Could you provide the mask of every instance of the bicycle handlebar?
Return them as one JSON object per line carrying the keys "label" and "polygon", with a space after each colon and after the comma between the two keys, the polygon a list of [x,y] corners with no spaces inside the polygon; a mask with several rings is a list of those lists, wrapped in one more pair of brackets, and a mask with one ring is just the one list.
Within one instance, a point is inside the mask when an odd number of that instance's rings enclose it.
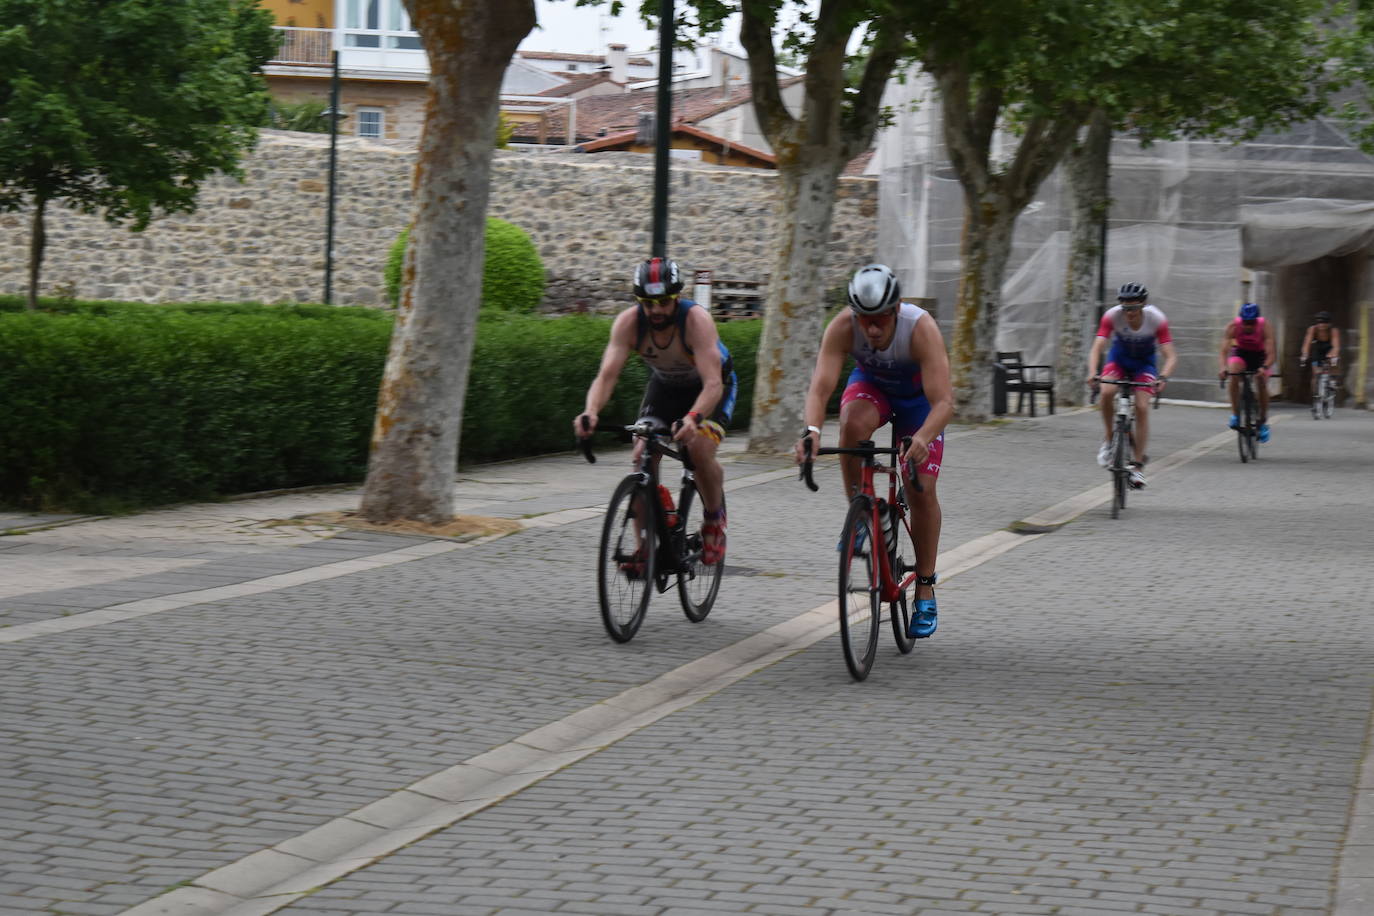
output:
{"label": "bicycle handlebar", "polygon": [[[1090,381],[1121,386],[1128,388],[1154,388],[1154,395],[1152,399],[1152,409],[1158,409],[1162,392],[1157,386],[1158,379],[1148,382],[1142,382],[1121,378],[1104,378],[1099,375],[1091,377]],[[1098,390],[1094,389],[1090,397],[1089,407],[1095,403],[1098,395]]]}
{"label": "bicycle handlebar", "polygon": [[[606,430],[605,432],[629,434],[630,438],[644,438],[656,452],[679,461],[690,471],[695,471],[690,455],[685,448],[676,450],[664,444],[663,439],[670,439],[679,427],[681,421],[676,421],[671,430],[666,430],[647,420],[638,423],[622,427],[618,430]],[[591,446],[591,436],[603,430],[589,430],[590,423],[586,415],[579,416],[583,430],[589,434],[578,439],[578,444],[584,456],[589,463],[595,463],[596,459]]]}
{"label": "bicycle handlebar", "polygon": [[[908,449],[911,441],[910,437],[902,437],[900,446],[883,448],[874,446],[864,447],[833,447],[819,448],[816,452],[816,457],[827,455],[852,455],[864,457],[872,457],[880,455],[888,455],[897,458]],[[813,458],[811,454],[811,437],[806,435],[803,440],[804,457],[799,474],[799,479],[803,480],[812,492],[820,490],[813,477]],[[923,493],[923,486],[914,474],[911,478],[915,491]],[[894,464],[900,464],[894,460]]]}

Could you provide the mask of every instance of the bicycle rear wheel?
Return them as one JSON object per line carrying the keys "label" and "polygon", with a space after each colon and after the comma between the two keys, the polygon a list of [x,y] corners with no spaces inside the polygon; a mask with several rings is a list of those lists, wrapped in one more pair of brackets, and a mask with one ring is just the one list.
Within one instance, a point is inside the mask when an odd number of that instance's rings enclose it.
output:
{"label": "bicycle rear wheel", "polygon": [[623,479],[612,495],[605,517],[599,551],[598,574],[598,592],[602,621],[609,636],[617,642],[627,642],[635,635],[645,616],[655,575],[656,555],[654,520],[650,492],[634,476]]}
{"label": "bicycle rear wheel", "polygon": [[875,533],[872,529],[871,506],[868,498],[860,496],[851,502],[842,533],[838,581],[839,625],[845,663],[854,679],[860,682],[867,677],[875,657],[881,620],[877,572],[875,566]]}
{"label": "bicycle rear wheel", "polygon": [[704,517],[703,505],[693,482],[687,480],[682,487],[678,504],[678,513],[681,520],[681,535],[676,540],[681,549],[677,574],[678,596],[685,616],[693,623],[703,621],[710,612],[717,595],[723,570],[723,562],[709,565],[702,562],[703,542],[700,530]]}
{"label": "bicycle rear wheel", "polygon": [[1129,451],[1129,432],[1123,424],[1118,423],[1114,432],[1111,469],[1113,474],[1114,488],[1111,513],[1113,519],[1118,518],[1121,510],[1125,508],[1127,491],[1129,487],[1128,457]]}

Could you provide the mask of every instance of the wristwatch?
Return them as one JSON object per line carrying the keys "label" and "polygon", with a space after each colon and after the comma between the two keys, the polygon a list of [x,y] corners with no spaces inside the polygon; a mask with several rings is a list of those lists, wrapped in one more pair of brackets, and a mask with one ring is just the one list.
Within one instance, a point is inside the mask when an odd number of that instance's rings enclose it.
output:
{"label": "wristwatch", "polygon": [[696,425],[700,426],[703,421],[703,415],[698,411],[693,410],[688,412],[685,416],[692,418]]}

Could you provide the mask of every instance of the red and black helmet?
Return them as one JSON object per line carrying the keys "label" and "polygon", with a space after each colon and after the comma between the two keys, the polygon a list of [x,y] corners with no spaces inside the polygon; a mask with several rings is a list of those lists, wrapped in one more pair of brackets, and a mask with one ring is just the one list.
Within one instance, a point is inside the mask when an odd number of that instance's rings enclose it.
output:
{"label": "red and black helmet", "polygon": [[655,257],[642,262],[635,271],[633,282],[633,293],[636,297],[657,298],[679,294],[684,286],[678,265],[672,260],[661,257]]}

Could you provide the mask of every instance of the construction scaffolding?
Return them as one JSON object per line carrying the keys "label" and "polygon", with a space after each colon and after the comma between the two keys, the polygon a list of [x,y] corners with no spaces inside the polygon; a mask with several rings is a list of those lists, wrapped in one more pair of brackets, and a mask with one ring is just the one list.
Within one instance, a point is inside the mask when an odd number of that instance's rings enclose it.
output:
{"label": "construction scaffolding", "polygon": [[[1147,147],[1125,136],[1113,139],[1105,280],[1111,305],[1117,284],[1142,281],[1151,291],[1150,301],[1166,313],[1180,358],[1170,396],[1220,401],[1216,370],[1222,332],[1241,301],[1257,301],[1275,328],[1284,379],[1280,387],[1284,396],[1306,399],[1306,381],[1297,369],[1297,353],[1312,312],[1328,310],[1342,329],[1348,366],[1360,350],[1359,327],[1368,324],[1374,281],[1374,160],[1357,147],[1335,121],[1319,120],[1240,144],[1208,141],[1163,142]],[[947,335],[959,284],[964,195],[945,154],[938,103],[927,80],[918,77],[890,85],[887,101],[896,118],[879,138],[877,159],[880,177],[878,254],[897,270],[905,293],[936,298]],[[1022,350],[1028,363],[1054,363],[1058,348],[1060,314],[1067,274],[1069,211],[1064,178],[1056,171],[1018,220],[1004,287],[997,350]],[[1370,380],[1352,364],[1346,371],[1345,388],[1364,404]]]}

